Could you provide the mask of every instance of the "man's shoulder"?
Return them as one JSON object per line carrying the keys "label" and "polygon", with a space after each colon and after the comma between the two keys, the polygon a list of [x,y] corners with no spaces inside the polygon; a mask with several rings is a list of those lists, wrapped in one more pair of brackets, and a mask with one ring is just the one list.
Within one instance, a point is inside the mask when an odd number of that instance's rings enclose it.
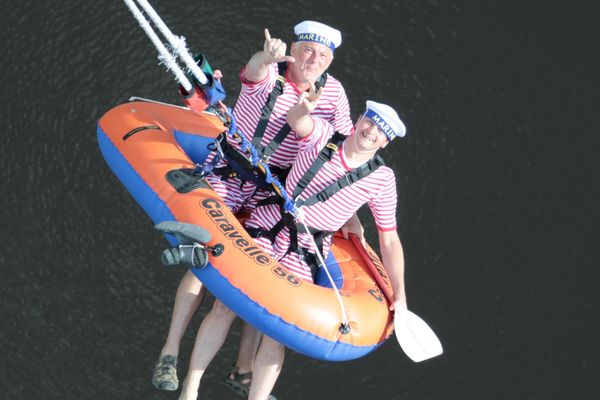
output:
{"label": "man's shoulder", "polygon": [[326,77],[325,88],[332,89],[343,90],[343,86],[341,82],[336,78],[332,75],[327,72],[325,73]]}
{"label": "man's shoulder", "polygon": [[386,165],[382,165],[373,172],[373,176],[378,180],[386,183],[391,185],[395,185],[396,184],[395,175],[393,169]]}

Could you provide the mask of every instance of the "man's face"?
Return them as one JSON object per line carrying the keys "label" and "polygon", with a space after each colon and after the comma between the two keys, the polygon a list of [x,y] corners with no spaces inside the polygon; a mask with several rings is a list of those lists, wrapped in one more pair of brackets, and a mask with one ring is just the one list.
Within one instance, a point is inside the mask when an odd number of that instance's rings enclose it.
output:
{"label": "man's face", "polygon": [[388,142],[388,138],[377,126],[371,119],[361,115],[355,126],[354,138],[357,149],[361,151],[376,151],[380,148],[384,148]]}
{"label": "man's face", "polygon": [[314,83],[327,69],[330,65],[333,59],[333,54],[331,49],[325,45],[320,43],[304,41],[292,43],[290,54],[295,58],[295,62],[291,65],[293,66],[296,78],[303,82],[309,82]]}

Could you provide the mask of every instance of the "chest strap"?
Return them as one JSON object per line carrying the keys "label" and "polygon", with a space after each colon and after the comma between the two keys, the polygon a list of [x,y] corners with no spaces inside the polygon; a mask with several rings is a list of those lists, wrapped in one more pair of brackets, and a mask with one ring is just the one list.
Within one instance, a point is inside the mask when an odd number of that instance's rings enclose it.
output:
{"label": "chest strap", "polygon": [[345,187],[350,185],[367,176],[373,172],[378,168],[385,165],[384,160],[378,155],[359,167],[349,171],[325,189],[305,199],[300,199],[296,201],[296,207],[306,206],[310,206],[320,202],[325,202],[335,194]]}
{"label": "chest strap", "polygon": [[[316,255],[308,249],[299,246],[298,239],[298,233],[307,233],[312,235],[319,252],[323,255],[323,241],[332,236],[333,232],[320,230],[316,228],[296,223],[293,216],[284,210],[282,199],[277,196],[272,196],[258,202],[256,207],[276,204],[280,206],[281,218],[271,229],[267,230],[260,228],[247,228],[248,233],[254,238],[265,237],[273,243],[276,237],[285,226],[289,227],[290,245],[286,254],[290,252],[296,252],[309,266],[314,279],[318,265]],[[367,176],[385,164],[381,157],[376,156],[357,168],[349,171],[325,189],[305,199],[300,199],[295,202],[297,207],[313,205],[317,203],[326,201],[343,188],[350,185]],[[308,185],[322,166],[333,158],[334,154],[338,151],[346,136],[336,132],[298,182],[294,191],[294,198],[298,197]]]}
{"label": "chest strap", "polygon": [[304,191],[317,173],[325,163],[331,160],[342,144],[347,137],[336,131],[329,141],[319,153],[317,157],[299,180],[294,189],[292,196],[294,200]]}
{"label": "chest strap", "polygon": [[[277,63],[278,69],[278,75],[274,87],[269,95],[266,103],[262,108],[260,118],[254,133],[252,140],[253,147],[257,148],[264,159],[268,159],[285,139],[291,131],[289,124],[285,123],[269,144],[263,147],[260,144],[265,132],[278,97],[283,93],[284,89],[287,66],[286,62]],[[317,90],[325,85],[327,78],[327,74],[323,73],[315,83],[315,89]]]}

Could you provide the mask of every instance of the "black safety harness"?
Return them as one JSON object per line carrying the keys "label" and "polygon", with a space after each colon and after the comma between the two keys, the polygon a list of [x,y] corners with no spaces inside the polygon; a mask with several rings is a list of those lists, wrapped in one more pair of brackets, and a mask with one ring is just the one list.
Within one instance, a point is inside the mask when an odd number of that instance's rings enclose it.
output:
{"label": "black safety harness", "polygon": [[[263,161],[267,162],[271,155],[275,152],[291,131],[291,126],[286,122],[268,145],[264,146],[260,145],[265,132],[278,97],[283,93],[287,66],[287,62],[282,62],[278,64],[278,75],[273,89],[269,95],[266,104],[262,107],[260,118],[252,139],[252,144],[257,150]],[[226,166],[213,169],[213,173],[220,176],[222,180],[226,180],[232,177],[238,177],[243,181],[251,181],[261,188],[271,188],[271,185],[266,182],[264,172],[254,167],[251,162],[228,142],[225,133],[221,133],[216,140],[222,151],[223,157],[229,161]],[[282,183],[290,169],[269,165],[271,172],[278,177]],[[323,73],[315,84],[315,89],[317,90],[326,84],[327,74]]]}
{"label": "black safety harness", "polygon": [[[326,201],[345,187],[350,185],[367,176],[385,164],[383,159],[377,155],[361,166],[347,172],[339,179],[322,190],[305,199],[298,198],[325,163],[331,160],[348,136],[335,132],[335,133],[297,183],[292,196],[296,201],[296,205],[298,209],[303,206],[309,206]],[[334,233],[330,231],[325,231],[296,222],[294,216],[288,212],[285,212],[282,197],[272,196],[257,203],[256,207],[275,204],[280,205],[282,218],[269,230],[251,227],[245,228],[252,238],[266,237],[273,243],[277,235],[284,227],[288,226],[290,237],[290,245],[286,253],[295,252],[309,265],[314,280],[319,265],[316,254],[306,248],[300,247],[298,241],[298,233],[307,233],[312,235],[319,252],[323,255],[323,242]]]}

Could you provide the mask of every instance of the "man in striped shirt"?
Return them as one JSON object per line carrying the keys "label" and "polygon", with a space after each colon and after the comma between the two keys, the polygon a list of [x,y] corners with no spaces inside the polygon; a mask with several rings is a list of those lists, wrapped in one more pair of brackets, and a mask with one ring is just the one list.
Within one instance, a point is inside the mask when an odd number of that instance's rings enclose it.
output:
{"label": "man in striped shirt", "polygon": [[[248,232],[261,233],[255,240],[260,247],[299,277],[312,281],[311,268],[306,258],[307,251],[318,252],[318,246],[309,233],[302,233],[302,227],[320,231],[335,232],[364,204],[368,204],[375,219],[379,234],[380,249],[384,266],[389,274],[395,297],[392,309],[406,308],[403,250],[396,228],[396,207],[397,201],[395,177],[391,169],[373,161],[377,151],[396,137],[405,135],[405,127],[395,111],[391,107],[367,100],[367,109],[356,123],[354,133],[346,139],[341,137],[336,146],[331,146],[335,130],[330,123],[310,115],[318,100],[318,96],[308,96],[303,94],[298,105],[289,110],[287,121],[301,139],[300,152],[287,178],[286,191],[296,199],[297,204],[307,204],[300,207],[296,221],[289,222],[273,237],[277,224],[284,219],[284,212],[280,204],[259,205],[246,222]],[[253,380],[249,396],[249,400],[264,400],[271,391],[280,372],[284,357],[284,347],[265,335],[255,360]],[[357,180],[329,192],[330,198],[312,201],[316,195],[345,180],[352,171],[357,171],[370,162],[373,166]],[[323,243],[323,258],[327,255],[331,236],[327,235]],[[330,154],[328,161],[318,162],[326,154]],[[320,167],[315,171],[309,172],[317,163]],[[298,240],[293,247],[295,235]],[[297,247],[304,251],[294,251]]]}
{"label": "man in striped shirt", "polygon": [[[259,149],[273,170],[283,171],[290,167],[298,154],[300,144],[295,132],[289,129],[286,120],[288,110],[297,102],[301,93],[316,85],[322,87],[320,99],[312,111],[315,116],[329,121],[339,132],[350,134],[352,128],[347,97],[341,83],[325,72],[333,60],[333,52],[341,43],[341,32],[322,24],[311,21],[304,21],[295,27],[296,40],[291,46],[290,55],[286,55],[286,44],[279,39],[272,38],[266,28],[263,50],[253,55],[241,72],[242,89],[233,112],[240,132]],[[184,276],[178,287],[169,332],[154,372],[153,383],[158,389],[175,390],[178,384],[175,367],[181,339],[186,327],[201,301],[203,294],[202,284],[189,270]],[[206,178],[232,211],[252,210],[258,200],[268,197],[271,193],[257,185],[252,179],[245,179],[243,168],[226,158],[218,161],[213,170],[219,174],[209,174]],[[203,322],[198,333],[197,342],[206,358],[189,367],[199,371],[182,390],[190,394],[197,390],[202,373],[220,346],[235,316],[217,300],[212,309]],[[261,336],[244,323],[236,373],[244,374],[251,371],[252,361]],[[239,152],[239,143],[228,140],[224,145],[229,153]]]}

